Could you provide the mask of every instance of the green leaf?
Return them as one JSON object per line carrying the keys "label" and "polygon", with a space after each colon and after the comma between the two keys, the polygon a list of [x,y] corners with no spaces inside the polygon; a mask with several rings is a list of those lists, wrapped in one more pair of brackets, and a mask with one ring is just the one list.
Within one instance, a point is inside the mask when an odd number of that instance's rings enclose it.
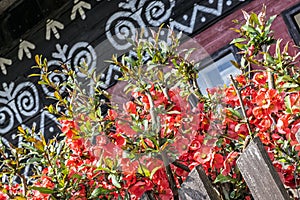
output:
{"label": "green leaf", "polygon": [[17,128],[20,133],[25,134],[26,134],[25,130],[20,126],[17,127],[19,128]]}
{"label": "green leaf", "polygon": [[274,63],[274,59],[270,54],[266,52],[265,54],[266,56],[267,61],[272,64]]}
{"label": "green leaf", "polygon": [[276,54],[275,54],[279,62],[281,62],[281,57],[280,44],[282,40],[283,39],[278,39],[276,43],[276,47],[275,50]]}
{"label": "green leaf", "polygon": [[50,104],[47,108],[49,112],[49,113],[53,114],[54,112],[54,108],[52,104]]}
{"label": "green leaf", "polygon": [[83,178],[82,177],[82,176],[76,173],[72,175],[72,178],[79,179]]}
{"label": "green leaf", "polygon": [[90,197],[88,198],[90,199],[97,198],[101,195],[104,195],[110,193],[110,190],[103,188],[100,187],[95,189],[94,188],[93,192],[92,192]]}
{"label": "green leaf", "polygon": [[28,77],[40,77],[42,75],[38,74],[32,74],[28,75]]}
{"label": "green leaf", "polygon": [[224,176],[223,174],[219,174],[214,181],[214,183],[224,183],[229,182],[234,183],[236,180],[233,178],[229,176]]}
{"label": "green leaf", "polygon": [[173,111],[168,111],[167,114],[176,114],[174,115],[179,114],[177,115],[181,114],[181,112],[176,110],[171,110]]}
{"label": "green leaf", "polygon": [[31,151],[32,152],[36,152],[36,150],[33,146],[29,145],[31,144],[21,143],[22,147],[27,149]]}
{"label": "green leaf", "polygon": [[42,152],[44,151],[44,147],[45,147],[42,141],[36,140],[37,141],[33,144],[36,149]]}
{"label": "green leaf", "polygon": [[273,22],[277,16],[276,15],[272,15],[274,16],[271,16],[267,22],[266,21],[265,31],[268,32],[269,31],[271,26]]}
{"label": "green leaf", "polygon": [[139,165],[138,169],[138,173],[147,177],[150,177],[151,173],[150,173],[149,169],[148,169],[144,166],[143,165]]}
{"label": "green leaf", "polygon": [[55,192],[51,189],[43,187],[40,187],[32,186],[31,189],[36,190],[42,193],[47,194],[51,194]]}
{"label": "green leaf", "polygon": [[253,13],[251,13],[250,17],[250,21],[252,21],[256,24],[259,24],[259,22],[257,14]]}
{"label": "green leaf", "polygon": [[235,60],[230,60],[231,64],[238,69],[241,69],[241,67],[238,62],[234,61]]}
{"label": "green leaf", "polygon": [[117,179],[116,175],[112,174],[111,174],[107,177],[110,179],[111,179],[113,185],[118,188],[121,188],[121,186]]}
{"label": "green leaf", "polygon": [[164,77],[164,75],[162,71],[160,70],[159,69],[157,76],[159,80],[159,81],[163,81]]}
{"label": "green leaf", "polygon": [[54,96],[57,100],[61,100],[62,98],[60,94],[59,95],[58,91],[56,91],[54,92]]}
{"label": "green leaf", "polygon": [[236,43],[234,44],[238,49],[245,50],[247,49],[245,44],[240,43]]}
{"label": "green leaf", "polygon": [[284,99],[284,102],[286,107],[286,111],[287,113],[292,114],[292,109],[290,100],[290,96],[286,96]]}
{"label": "green leaf", "polygon": [[300,86],[298,84],[289,82],[287,82],[283,84],[282,87],[285,88],[297,88]]}
{"label": "green leaf", "polygon": [[293,79],[288,75],[282,75],[284,76],[279,76],[276,81],[278,83],[285,81],[293,81]]}
{"label": "green leaf", "polygon": [[234,198],[236,194],[235,190],[234,192],[233,190],[230,194],[230,198],[233,199],[234,199]]}
{"label": "green leaf", "polygon": [[34,158],[30,158],[27,162],[27,164],[30,164],[37,163],[41,162],[41,158],[33,157]]}
{"label": "green leaf", "polygon": [[153,176],[157,171],[158,170],[162,167],[160,166],[156,167],[151,171],[151,173],[149,177],[151,181],[153,177]]}
{"label": "green leaf", "polygon": [[231,44],[242,42],[246,41],[246,38],[237,38],[233,39],[230,43]]}
{"label": "green leaf", "polygon": [[253,33],[259,34],[258,33],[258,32],[254,27],[247,25],[243,25],[241,28],[248,32]]}
{"label": "green leaf", "polygon": [[104,160],[106,166],[111,169],[113,168],[113,164],[114,164],[112,160],[113,159],[107,158]]}
{"label": "green leaf", "polygon": [[235,110],[232,108],[228,108],[226,109],[232,113],[232,114],[240,119],[242,119],[243,118],[239,112],[240,111]]}

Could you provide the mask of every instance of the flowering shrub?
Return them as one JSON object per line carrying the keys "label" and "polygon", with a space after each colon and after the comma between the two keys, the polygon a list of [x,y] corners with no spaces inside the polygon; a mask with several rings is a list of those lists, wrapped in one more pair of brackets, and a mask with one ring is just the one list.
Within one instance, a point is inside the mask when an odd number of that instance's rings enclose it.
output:
{"label": "flowering shrub", "polygon": [[[87,92],[77,79],[74,70],[69,66],[64,65],[54,72],[48,71],[47,62],[37,55],[36,59],[37,67],[41,73],[36,75],[41,78],[40,83],[50,87],[54,94],[54,104],[47,106],[48,111],[59,118],[62,133],[47,142],[42,133],[31,130],[24,130],[20,127],[19,132],[25,140],[21,148],[0,146],[2,173],[7,182],[2,184],[0,195],[1,199],[138,199],[145,195],[152,199],[178,199],[178,189],[194,166],[201,165],[221,197],[225,199],[251,199],[251,195],[236,165],[236,161],[250,140],[257,136],[261,139],[274,165],[286,187],[292,189],[297,189],[300,182],[299,147],[300,121],[298,112],[300,108],[299,69],[295,64],[296,58],[287,54],[287,45],[281,51],[279,39],[275,45],[274,56],[269,51],[275,40],[270,29],[274,16],[267,20],[264,7],[260,15],[244,13],[246,24],[235,30],[242,36],[232,41],[241,51],[243,58],[241,64],[235,63],[244,73],[232,79],[232,84],[224,88],[216,88],[208,89],[208,97],[203,97],[198,91],[196,83],[196,69],[193,62],[188,61],[189,51],[178,53],[179,39],[175,34],[171,35],[171,45],[158,39],[159,32],[153,34],[154,40],[139,39],[133,42],[136,59],[125,56],[119,61],[114,55],[111,62],[120,67],[123,76],[121,81],[126,82],[125,92],[131,97],[123,102],[103,102],[100,97],[105,96],[109,99],[111,94],[99,89],[99,77],[83,65],[80,70],[93,82],[94,93]],[[48,77],[50,73],[62,73],[68,78],[64,83],[51,82]],[[25,177],[22,173],[27,164],[32,164],[30,177]],[[191,95],[198,100],[196,105],[190,103]],[[254,66],[258,69],[254,75],[249,70]],[[147,53],[149,60],[142,58]]]}

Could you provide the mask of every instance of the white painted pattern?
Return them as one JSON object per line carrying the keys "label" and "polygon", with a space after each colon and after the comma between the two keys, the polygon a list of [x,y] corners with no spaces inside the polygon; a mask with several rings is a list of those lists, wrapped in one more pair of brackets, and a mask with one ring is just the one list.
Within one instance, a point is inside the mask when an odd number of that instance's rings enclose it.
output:
{"label": "white painted pattern", "polygon": [[[105,28],[107,39],[111,42],[112,46],[118,50],[124,50],[128,49],[131,45],[130,40],[136,39],[137,29],[144,29],[144,36],[148,38],[149,34],[146,25],[146,23],[154,26],[158,26],[167,20],[168,20],[171,15],[172,9],[175,5],[175,1],[171,0],[166,2],[162,1],[151,1],[143,0],[139,1],[138,7],[136,6],[137,0],[122,2],[118,5],[124,11],[119,11],[113,14],[108,20]],[[143,22],[143,17],[147,21]]]}
{"label": "white painted pattern", "polygon": [[82,20],[85,20],[86,18],[85,12],[83,8],[90,10],[91,8],[91,4],[83,1],[75,0],[74,1],[74,5],[72,9],[71,15],[70,17],[72,21],[76,19],[77,11],[80,15]]}
{"label": "white painted pattern", "polygon": [[[190,24],[187,26],[182,24],[182,23],[175,21],[177,20],[171,21],[170,22],[170,27],[174,29],[175,28],[181,31],[183,31],[190,34],[193,33],[194,28],[196,23],[196,18],[199,13],[207,13],[219,16],[222,14],[223,6],[223,0],[218,0],[217,4],[217,8],[212,8],[205,6],[197,4],[194,5],[193,11],[190,20]],[[204,22],[206,21],[204,17],[201,21]],[[211,3],[213,3],[212,1]]]}
{"label": "white painted pattern", "polygon": [[[136,5],[138,1],[136,0],[127,0],[120,3],[119,6],[121,10],[115,13],[110,17],[106,23],[106,34],[107,38],[111,43],[114,48],[118,50],[124,50],[128,49],[132,45],[127,40],[132,40],[136,37],[136,33],[137,29],[145,29],[145,37],[149,36],[146,26],[146,24],[156,27],[161,25],[161,24],[169,21],[170,29],[176,29],[190,34],[193,33],[195,27],[197,23],[202,23],[206,22],[206,17],[203,16],[199,22],[196,21],[197,16],[201,13],[204,14],[211,14],[217,16],[221,16],[223,9],[224,0],[217,0],[216,7],[212,7],[201,5],[201,2],[194,4],[193,9],[191,16],[183,15],[183,18],[186,22],[189,18],[189,24],[187,25],[175,20],[171,19],[172,10],[175,5],[175,0],[163,1],[158,1],[140,0],[137,7]],[[208,3],[213,4],[216,0],[209,0]],[[231,4],[231,1],[226,0],[226,5]]]}
{"label": "white painted pattern", "polygon": [[15,83],[13,81],[8,85],[7,83],[3,83],[3,91],[0,91],[0,105],[1,103],[0,112],[0,134],[5,134],[10,131],[14,124],[16,119],[20,125],[23,121],[23,118],[32,116],[36,115],[39,111],[39,96],[38,91],[35,85],[29,81],[21,83],[15,87]]}
{"label": "white painted pattern", "polygon": [[[76,72],[79,77],[84,77],[84,75],[78,70],[78,66],[82,65],[83,61],[84,62],[89,66],[89,71],[93,70],[96,66],[97,60],[97,56],[95,51],[93,47],[87,42],[76,42],[71,48],[66,44],[62,46],[60,44],[56,44],[56,52],[52,53],[53,60],[56,60],[56,62],[60,62],[62,63],[69,64],[74,67]],[[55,61],[50,61],[53,62],[55,65]]]}
{"label": "white painted pattern", "polygon": [[28,41],[24,40],[21,39],[20,42],[19,46],[18,55],[19,60],[22,60],[23,58],[24,53],[26,54],[27,58],[31,59],[32,56],[31,55],[30,49],[34,50],[35,49],[35,45],[32,43]]}
{"label": "white painted pattern", "polygon": [[71,62],[70,64],[75,67],[77,74],[77,76],[84,78],[86,76],[78,70],[78,66],[80,66],[84,63],[86,63],[89,68],[89,72],[90,72],[94,69],[95,69],[97,61],[97,55],[93,47],[87,42],[79,42],[74,45],[73,45],[68,54],[67,59],[68,61],[72,61]]}
{"label": "white painted pattern", "polygon": [[53,33],[53,34],[56,39],[60,39],[60,35],[57,29],[62,29],[60,30],[64,29],[64,25],[60,22],[56,20],[48,19],[46,25],[46,40],[50,40],[51,38],[51,33]]}
{"label": "white painted pattern", "polygon": [[12,65],[12,60],[10,59],[0,57],[0,66],[1,70],[4,75],[7,75],[7,72],[6,65]]}
{"label": "white painted pattern", "polygon": [[144,1],[141,1],[141,7],[143,8],[144,12],[141,13],[144,14],[147,21],[151,26],[159,26],[163,23],[167,21],[170,17],[172,13],[172,10],[175,5],[175,1],[169,0],[171,1],[152,1],[148,4],[147,5],[145,4],[146,0],[142,0]]}
{"label": "white painted pattern", "polygon": [[[51,72],[52,71],[48,76],[48,79],[55,84],[58,85],[64,81],[66,80],[66,79],[65,75],[61,73],[57,73],[52,70],[59,68],[57,67],[61,66],[61,62],[57,60],[51,60],[46,64],[48,64],[48,68]],[[42,88],[44,93],[48,96],[54,96],[54,91],[50,90],[46,85],[41,85]],[[66,87],[64,85],[60,90],[59,92],[62,93],[64,92]]]}
{"label": "white painted pattern", "polygon": [[[57,118],[53,115],[48,112],[49,111],[44,110],[41,114],[40,123],[40,132],[43,134],[54,134],[54,130],[56,129],[53,127],[58,125],[58,123]],[[45,130],[46,124],[50,124],[51,122],[51,125],[47,131]]]}
{"label": "white painted pattern", "polygon": [[101,86],[99,87],[102,87],[104,89],[108,89],[111,83],[112,79],[117,80],[118,80],[119,77],[117,76],[113,77],[112,75],[114,71],[120,71],[120,67],[119,67],[115,65],[111,64],[110,66],[109,64],[108,70],[106,74],[102,74],[102,78],[105,79],[103,83],[99,85]]}
{"label": "white painted pattern", "polygon": [[[105,28],[107,39],[111,42],[112,46],[118,50],[124,50],[128,49],[131,45],[132,44],[128,41],[129,39],[134,40],[136,37],[136,29],[139,28],[145,29],[147,27],[146,26],[141,18],[140,13],[140,11],[132,13],[133,12],[125,11],[119,11],[111,16],[107,22]],[[146,30],[145,34],[146,38],[148,36],[148,32]]]}

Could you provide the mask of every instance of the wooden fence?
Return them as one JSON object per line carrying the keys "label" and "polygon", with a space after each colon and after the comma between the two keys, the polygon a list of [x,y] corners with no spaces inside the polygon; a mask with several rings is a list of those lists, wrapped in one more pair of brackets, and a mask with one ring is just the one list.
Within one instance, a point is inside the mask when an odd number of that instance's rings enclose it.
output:
{"label": "wooden fence", "polygon": [[[247,147],[243,153],[237,160],[237,165],[241,173],[255,200],[286,200],[290,199],[290,198],[273,165],[262,143],[257,136]],[[193,169],[179,190],[179,196],[180,200],[221,200],[213,188],[211,183],[201,166],[198,166]]]}

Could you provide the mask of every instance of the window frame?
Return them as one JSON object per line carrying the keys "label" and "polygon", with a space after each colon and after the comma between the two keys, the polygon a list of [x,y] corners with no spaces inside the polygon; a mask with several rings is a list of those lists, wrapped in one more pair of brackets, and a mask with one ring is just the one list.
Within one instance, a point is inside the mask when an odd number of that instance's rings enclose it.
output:
{"label": "window frame", "polygon": [[[199,61],[199,66],[197,69],[199,75],[200,71],[208,67],[215,62],[232,53],[234,57],[236,62],[239,63],[241,62],[241,58],[242,58],[241,54],[238,54],[239,51],[237,47],[232,44],[231,45],[227,45],[221,48],[212,54],[208,57],[204,58],[203,60]],[[200,87],[197,84],[199,92],[202,94]]]}
{"label": "window frame", "polygon": [[286,25],[288,29],[288,31],[290,35],[294,41],[297,46],[299,46],[300,44],[300,24],[298,25],[294,18],[294,17],[296,14],[300,14],[300,3],[299,3],[282,12],[281,14]]}

